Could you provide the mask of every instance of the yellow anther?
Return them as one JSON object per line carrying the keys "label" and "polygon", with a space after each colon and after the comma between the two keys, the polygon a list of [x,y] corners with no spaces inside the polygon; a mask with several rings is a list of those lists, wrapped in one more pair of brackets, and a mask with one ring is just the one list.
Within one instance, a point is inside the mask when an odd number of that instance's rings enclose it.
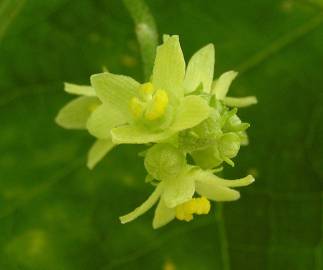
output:
{"label": "yellow anther", "polygon": [[139,89],[139,92],[144,96],[153,94],[154,90],[153,84],[149,82],[142,84],[141,85]]}
{"label": "yellow anther", "polygon": [[166,108],[168,104],[168,96],[165,90],[157,90],[150,105],[147,109],[145,116],[146,119],[149,120],[155,120],[161,117],[165,114]]}
{"label": "yellow anther", "polygon": [[202,198],[193,198],[190,200],[176,207],[176,218],[180,220],[191,221],[193,218],[193,214],[197,214],[199,215],[204,214],[208,214],[210,210],[211,205],[208,199],[204,197],[200,197]]}
{"label": "yellow anther", "polygon": [[187,212],[185,206],[185,204],[186,203],[182,204],[176,207],[176,218],[179,220],[183,221],[183,220],[187,221],[187,222],[192,220],[193,219],[193,215],[191,213]]}
{"label": "yellow anther", "polygon": [[134,118],[138,118],[142,116],[144,108],[144,106],[143,104],[137,97],[133,97],[130,102],[130,108],[131,112],[134,117]]}
{"label": "yellow anther", "polygon": [[195,212],[195,213],[199,215],[204,214],[208,214],[210,210],[211,206],[209,200],[204,197],[202,197],[197,199],[196,198],[197,204],[197,208]]}

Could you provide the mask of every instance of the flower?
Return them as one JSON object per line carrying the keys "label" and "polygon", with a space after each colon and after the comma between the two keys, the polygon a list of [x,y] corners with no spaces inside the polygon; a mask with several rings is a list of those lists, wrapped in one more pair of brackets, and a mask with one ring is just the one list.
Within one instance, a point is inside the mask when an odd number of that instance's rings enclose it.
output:
{"label": "flower", "polygon": [[[191,167],[179,177],[160,182],[147,200],[133,211],[126,215],[120,217],[121,223],[127,223],[135,219],[146,212],[158,202],[153,221],[153,228],[156,229],[165,225],[174,219],[189,221],[193,219],[193,214],[207,214],[210,210],[210,204],[209,200],[216,201],[233,201],[240,198],[240,193],[237,191],[230,188],[232,187],[247,186],[253,182],[254,178],[250,175],[240,179],[232,180],[226,180],[215,175],[210,171],[201,170],[195,167]],[[196,192],[202,198],[192,198]]]}
{"label": "flower", "polygon": [[218,177],[214,173],[221,171],[223,162],[234,165],[233,159],[239,152],[240,146],[248,144],[248,138],[245,131],[250,125],[241,121],[237,114],[237,107],[245,107],[256,103],[257,99],[252,96],[240,98],[227,97],[228,90],[237,72],[229,71],[221,75],[217,80],[213,81],[214,69],[214,46],[209,44],[197,51],[191,58],[186,67],[178,36],[164,36],[163,44],[158,47],[150,82],[140,83],[127,76],[104,72],[91,76],[91,86],[82,86],[65,84],[65,91],[82,96],[63,106],[56,119],[57,123],[66,128],[86,128],[97,140],[90,150],[88,157],[88,167],[92,168],[117,144],[147,144],[150,148],[142,153],[147,174],[146,181],[157,187],[144,203],[127,215],[120,217],[122,223],[130,222],[147,211],[158,202],[152,226],[158,228],[175,219],[189,221],[196,215],[209,214],[211,207],[210,201],[233,201],[239,199],[240,193],[232,188],[251,184],[255,180],[251,175],[235,180],[228,180]]}
{"label": "flower", "polygon": [[[176,218],[180,220],[184,220],[189,221],[193,219],[193,214],[207,214],[210,210],[210,204],[209,200],[220,201],[231,201],[239,199],[240,195],[239,192],[229,188],[250,185],[255,179],[250,175],[240,179],[232,180],[226,180],[214,175],[212,171],[208,170],[203,170],[196,166],[188,165],[186,161],[186,155],[175,147],[169,144],[156,144],[147,151],[145,159],[145,166],[149,174],[154,179],[159,181],[154,191],[143,204],[127,215],[120,217],[122,223],[130,222],[146,212],[155,204],[159,201],[153,222],[153,227],[158,228],[166,224]],[[193,198],[195,192],[202,198]]]}
{"label": "flower", "polygon": [[[58,113],[55,119],[55,121],[58,125],[67,129],[86,129],[88,120],[93,112],[101,105],[100,101],[96,96],[94,89],[90,86],[79,85],[67,83],[65,83],[64,88],[67,93],[73,94],[79,96],[66,104]],[[112,149],[114,145],[111,140],[107,139],[97,139],[90,149],[88,153],[87,166],[92,169],[104,156],[106,153]]]}
{"label": "flower", "polygon": [[193,127],[206,119],[209,115],[210,108],[204,98],[194,95],[184,96],[184,77],[187,82],[187,74],[185,75],[185,62],[180,46],[178,36],[166,37],[163,44],[157,48],[156,58],[153,69],[151,82],[141,84],[129,77],[105,72],[91,76],[91,83],[96,93],[102,104],[90,117],[87,126],[90,133],[96,137],[102,139],[109,138],[112,134],[112,141],[116,144],[142,144],[161,141],[168,138],[182,130]]}
{"label": "flower", "polygon": [[[217,112],[222,107],[221,117],[225,114],[226,106],[243,107],[257,102],[256,97],[234,98],[226,96],[230,85],[237,73],[233,71],[226,72],[213,82],[214,66],[214,47],[211,43],[197,51],[191,58],[186,67],[178,36],[172,36],[164,35],[164,43],[158,47],[152,74],[151,81],[142,84],[129,77],[105,72],[91,76],[91,86],[83,86],[65,83],[66,92],[82,96],[62,107],[55,121],[61,126],[68,129],[87,129],[97,140],[89,151],[87,165],[91,170],[116,144],[137,144],[156,143],[165,141],[172,137],[179,136],[181,140],[186,136],[186,141],[194,141],[194,136],[187,136],[189,130],[191,134],[198,134],[192,128],[211,121],[214,116],[214,107],[217,103]],[[231,134],[223,138],[224,141],[230,139],[237,142],[231,145],[230,155],[217,154],[218,150],[207,150],[215,154],[217,161],[209,165],[200,162],[204,168],[210,168],[218,165],[225,161],[233,166],[231,159],[237,152],[238,148],[237,137]],[[246,129],[246,124],[241,122],[236,115],[226,122],[235,122],[235,131],[241,140],[239,146],[247,143],[247,136],[243,129]],[[202,149],[200,147],[192,154],[197,161],[204,154],[197,151]],[[198,140],[214,140],[215,136],[206,138],[199,134]],[[239,125],[241,130],[236,130]]]}

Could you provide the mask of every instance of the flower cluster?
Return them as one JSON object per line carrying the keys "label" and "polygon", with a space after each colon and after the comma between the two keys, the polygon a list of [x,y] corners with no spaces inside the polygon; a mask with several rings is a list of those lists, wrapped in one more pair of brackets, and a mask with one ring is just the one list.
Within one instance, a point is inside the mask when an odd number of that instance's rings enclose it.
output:
{"label": "flower cluster", "polygon": [[65,84],[65,91],[79,96],[62,108],[55,121],[64,128],[87,129],[97,140],[89,151],[87,166],[92,169],[114,146],[121,144],[145,144],[148,148],[144,153],[144,164],[147,171],[146,181],[156,188],[143,204],[127,215],[120,217],[122,223],[130,222],[147,211],[158,202],[152,226],[157,229],[174,219],[189,221],[193,219],[193,215],[207,214],[211,207],[210,201],[228,201],[237,200],[241,194],[231,187],[245,186],[255,181],[251,175],[235,180],[225,180],[213,174],[220,171],[224,163],[234,166],[233,159],[238,153],[241,145],[249,143],[245,130],[249,127],[249,123],[243,123],[237,115],[237,108],[257,103],[256,97],[235,98],[226,96],[231,83],[238,73],[232,71],[226,72],[217,79],[213,81],[214,63],[214,46],[210,44],[197,51],[192,57],[186,67],[178,36],[164,36],[164,42],[157,49],[151,80],[142,84],[129,77],[105,72],[91,76],[91,86],[84,86]]}

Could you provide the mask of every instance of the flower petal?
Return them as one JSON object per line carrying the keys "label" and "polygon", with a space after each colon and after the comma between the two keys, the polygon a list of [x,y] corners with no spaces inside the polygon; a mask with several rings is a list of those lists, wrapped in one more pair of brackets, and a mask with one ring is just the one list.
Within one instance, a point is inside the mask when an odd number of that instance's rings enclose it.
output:
{"label": "flower petal", "polygon": [[216,96],[217,99],[222,100],[225,98],[228,92],[230,86],[232,82],[238,74],[237,72],[233,71],[229,71],[224,73],[214,82],[214,84],[212,87],[212,91]]}
{"label": "flower petal", "polygon": [[82,85],[78,85],[69,83],[64,83],[64,90],[68,93],[77,95],[90,96],[96,96],[96,94],[93,87],[89,86]]}
{"label": "flower petal", "polygon": [[214,70],[214,48],[213,44],[209,44],[198,51],[193,55],[188,64],[185,76],[184,83],[184,87],[186,94],[190,93],[194,91],[202,84],[203,88],[203,92],[210,93]]}
{"label": "flower petal", "polygon": [[230,107],[246,107],[257,103],[258,102],[256,97],[254,96],[249,96],[245,97],[241,97],[239,98],[231,97],[225,97],[223,101],[225,105],[229,106]]}
{"label": "flower petal", "polygon": [[202,196],[203,196],[211,200],[218,201],[231,201],[236,200],[240,198],[240,193],[237,191],[224,186],[219,185],[215,182],[217,181],[205,180],[207,181],[197,181],[196,184],[196,192]]}
{"label": "flower petal", "polygon": [[175,208],[168,208],[165,203],[163,199],[161,198],[159,202],[155,211],[154,219],[153,220],[153,228],[156,229],[157,229],[165,225],[171,221],[175,218],[176,214]]}
{"label": "flower petal", "polygon": [[191,128],[197,125],[207,118],[208,118],[210,112],[210,108],[206,101],[202,98],[198,96],[192,95],[190,96],[186,96],[181,103],[179,107],[173,123],[170,130],[176,131],[180,131],[186,129]]}
{"label": "flower petal", "polygon": [[95,109],[101,102],[95,97],[79,97],[74,99],[65,105],[59,112],[55,119],[56,123],[61,126],[67,129],[85,129],[87,121],[91,114]]}
{"label": "flower petal", "polygon": [[103,158],[115,145],[112,141],[111,139],[107,139],[103,140],[104,139],[99,139],[93,144],[88,153],[87,166],[89,169],[93,169],[99,161],[101,161]]}
{"label": "flower petal", "polygon": [[184,173],[181,175],[173,178],[167,179],[163,179],[164,187],[164,191],[162,195],[163,200],[164,199],[165,203],[168,208],[173,208],[180,204],[181,204],[191,199],[194,194],[195,190],[195,183],[194,178],[189,175],[189,173]]}
{"label": "flower petal", "polygon": [[172,36],[165,39],[164,43],[157,48],[157,51],[153,70],[152,81],[153,85],[158,89],[165,90],[170,97],[172,103],[176,98],[180,98],[184,95],[183,90],[183,83],[185,72],[185,62],[183,54],[180,45],[178,36]]}
{"label": "flower petal", "polygon": [[241,141],[241,145],[244,146],[248,145],[249,143],[249,139],[247,134],[246,131],[242,131],[238,133],[240,137]]}
{"label": "flower petal", "polygon": [[111,129],[119,125],[123,124],[127,121],[125,117],[117,110],[116,110],[112,107],[106,104],[103,104],[97,108],[91,115],[88,120],[87,124],[87,128],[89,132],[89,133],[98,138],[103,139],[110,138],[111,136]]}
{"label": "flower petal", "polygon": [[139,86],[139,83],[133,79],[129,77],[121,75],[117,75],[110,73],[106,72],[91,76],[91,83],[94,88],[97,95],[101,101],[122,114],[129,119],[131,117],[130,113],[129,106],[130,99],[137,95],[137,90]]}
{"label": "flower petal", "polygon": [[254,177],[251,175],[249,175],[245,177],[233,180],[228,180],[217,176],[212,173],[212,171],[206,170],[196,169],[198,170],[194,170],[194,175],[197,182],[204,182],[211,185],[219,185],[227,187],[236,187],[245,186],[249,185],[255,181]]}
{"label": "flower petal", "polygon": [[138,207],[133,211],[126,215],[122,216],[119,218],[122,224],[124,224],[134,220],[135,219],[149,210],[158,200],[163,190],[163,186],[161,182],[149,197],[143,204]]}
{"label": "flower petal", "polygon": [[173,133],[169,131],[155,132],[150,131],[150,130],[134,126],[128,125],[124,126],[118,127],[117,128],[113,128],[111,132],[113,142],[117,144],[143,144],[153,142],[158,142],[165,139],[169,138]]}

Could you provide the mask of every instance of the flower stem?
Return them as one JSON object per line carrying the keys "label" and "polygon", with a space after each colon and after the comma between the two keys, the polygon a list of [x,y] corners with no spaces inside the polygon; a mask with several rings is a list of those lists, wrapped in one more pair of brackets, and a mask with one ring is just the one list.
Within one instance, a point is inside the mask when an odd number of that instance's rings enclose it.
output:
{"label": "flower stem", "polygon": [[156,48],[158,44],[158,34],[157,29],[154,18],[153,18],[148,7],[143,0],[135,0],[137,1],[129,0],[123,0],[125,6],[129,12],[135,24],[135,30],[140,47],[142,59],[144,67],[144,75],[146,80],[149,80],[150,75],[151,75],[155,57],[156,52]]}
{"label": "flower stem", "polygon": [[226,233],[225,223],[223,211],[223,203],[218,202],[220,203],[217,203],[216,212],[216,218],[217,222],[219,239],[220,247],[222,262],[223,270],[230,270],[230,265],[229,248]]}

